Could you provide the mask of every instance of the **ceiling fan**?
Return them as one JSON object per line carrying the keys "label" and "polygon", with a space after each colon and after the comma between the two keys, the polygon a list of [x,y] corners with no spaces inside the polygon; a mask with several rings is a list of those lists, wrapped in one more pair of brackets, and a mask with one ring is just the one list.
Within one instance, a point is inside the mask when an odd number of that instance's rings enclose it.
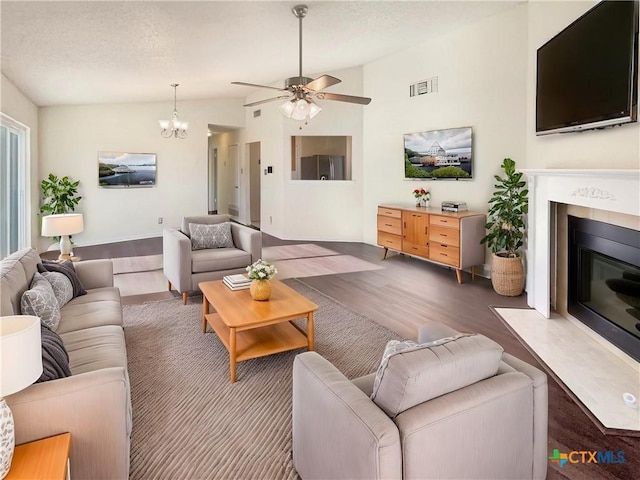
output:
{"label": "ceiling fan", "polygon": [[313,117],[322,110],[313,100],[313,98],[345,102],[366,105],[371,102],[371,98],[325,92],[321,92],[326,88],[338,84],[342,80],[329,75],[323,75],[315,79],[302,76],[302,20],[306,15],[308,11],[307,5],[298,5],[292,8],[292,12],[299,20],[299,76],[286,78],[284,88],[275,87],[243,82],[231,82],[232,84],[270,89],[288,93],[279,96],[246,104],[244,106],[248,107],[283,99],[288,100],[279,107],[284,116],[298,120],[302,120]]}

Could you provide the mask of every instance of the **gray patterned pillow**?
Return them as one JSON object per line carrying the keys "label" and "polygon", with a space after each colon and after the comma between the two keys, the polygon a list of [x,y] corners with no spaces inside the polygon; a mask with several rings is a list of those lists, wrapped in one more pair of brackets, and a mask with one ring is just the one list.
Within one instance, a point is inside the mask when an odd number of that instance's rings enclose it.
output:
{"label": "gray patterned pillow", "polygon": [[29,290],[25,291],[21,298],[21,313],[24,315],[31,315],[38,316],[44,324],[54,331],[56,330],[60,321],[60,309],[51,285],[41,274],[36,272],[34,276]]}
{"label": "gray patterned pillow", "polygon": [[67,276],[59,272],[51,272],[47,271],[40,274],[51,284],[53,292],[60,308],[61,308],[73,298],[73,287],[71,282]]}
{"label": "gray patterned pillow", "polygon": [[233,248],[234,246],[231,231],[231,226],[229,222],[214,224],[197,224],[189,223],[190,236],[193,250],[216,248]]}

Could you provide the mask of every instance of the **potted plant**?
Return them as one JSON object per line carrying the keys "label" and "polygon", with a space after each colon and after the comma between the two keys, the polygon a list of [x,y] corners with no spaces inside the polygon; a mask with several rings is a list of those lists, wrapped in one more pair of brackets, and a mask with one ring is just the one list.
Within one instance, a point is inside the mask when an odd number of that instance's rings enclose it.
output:
{"label": "potted plant", "polygon": [[248,276],[252,281],[250,287],[250,293],[253,299],[260,301],[268,300],[271,294],[271,285],[269,280],[273,278],[277,272],[275,265],[260,259],[247,267]]}
{"label": "potted plant", "polygon": [[493,253],[493,259],[491,273],[492,286],[497,293],[507,296],[517,296],[522,293],[524,286],[524,267],[519,249],[523,244],[525,226],[524,217],[528,211],[528,190],[526,186],[526,182],[522,180],[522,172],[516,172],[515,161],[509,158],[505,158],[501,166],[505,173],[505,177],[495,176],[496,181],[494,194],[489,201],[490,207],[486,227],[488,232],[481,242],[487,245]]}
{"label": "potted plant", "polygon": [[50,173],[46,179],[42,180],[41,187],[43,199],[40,209],[40,213],[44,215],[57,214],[63,214],[73,212],[82,197],[78,195],[78,191],[79,181],[72,182],[68,176],[60,178]]}

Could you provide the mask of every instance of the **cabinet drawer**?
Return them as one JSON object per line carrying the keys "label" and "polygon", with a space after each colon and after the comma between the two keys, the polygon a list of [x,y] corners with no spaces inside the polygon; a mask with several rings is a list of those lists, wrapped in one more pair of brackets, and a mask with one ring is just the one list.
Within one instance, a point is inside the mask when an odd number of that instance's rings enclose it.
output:
{"label": "cabinet drawer", "polygon": [[402,225],[401,218],[397,218],[379,215],[378,214],[377,221],[377,227],[378,231],[387,232],[396,235],[402,235]]}
{"label": "cabinet drawer", "polygon": [[432,260],[456,267],[460,266],[459,265],[459,248],[452,246],[435,242],[431,242],[430,245],[429,258]]}
{"label": "cabinet drawer", "polygon": [[406,242],[403,242],[402,251],[413,255],[420,256],[425,258],[429,258],[429,245],[422,245]]}
{"label": "cabinet drawer", "polygon": [[460,221],[458,218],[449,217],[437,215],[430,215],[430,225],[436,225],[445,226],[451,228],[459,229]]}
{"label": "cabinet drawer", "polygon": [[391,217],[400,219],[402,215],[402,211],[398,209],[394,209],[385,207],[380,207],[379,205],[378,210],[378,215],[381,216]]}
{"label": "cabinet drawer", "polygon": [[398,251],[401,251],[402,247],[402,237],[399,235],[395,235],[380,231],[378,233],[378,244],[381,246]]}
{"label": "cabinet drawer", "polygon": [[459,230],[452,228],[444,226],[438,225],[431,225],[429,232],[429,240],[431,241],[449,245],[459,247],[460,243],[459,234]]}

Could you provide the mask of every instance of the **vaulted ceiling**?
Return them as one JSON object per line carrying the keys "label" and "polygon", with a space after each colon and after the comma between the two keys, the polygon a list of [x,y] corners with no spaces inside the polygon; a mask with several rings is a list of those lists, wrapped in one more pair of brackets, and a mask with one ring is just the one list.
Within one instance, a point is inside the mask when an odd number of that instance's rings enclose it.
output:
{"label": "vaulted ceiling", "polygon": [[279,85],[285,78],[298,75],[298,21],[290,11],[298,3],[306,3],[310,9],[303,23],[303,74],[308,76],[360,65],[450,32],[519,3],[513,1],[224,1],[0,1],[2,73],[39,106],[160,101],[174,98],[170,83],[179,83],[178,100],[247,96],[251,88],[231,85],[232,81]]}

